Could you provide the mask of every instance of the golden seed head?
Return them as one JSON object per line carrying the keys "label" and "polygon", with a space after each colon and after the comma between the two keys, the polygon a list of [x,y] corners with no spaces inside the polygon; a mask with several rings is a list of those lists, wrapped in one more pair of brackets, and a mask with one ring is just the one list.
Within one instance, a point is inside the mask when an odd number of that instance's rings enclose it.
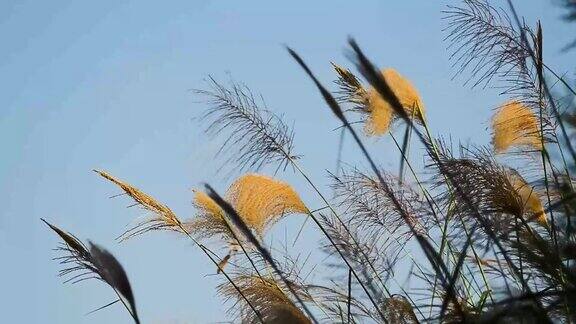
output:
{"label": "golden seed head", "polygon": [[210,197],[205,193],[198,190],[194,190],[193,204],[197,211],[197,215],[198,216],[184,222],[183,225],[189,233],[193,233],[200,238],[215,238],[228,240],[233,243],[234,239],[234,235],[224,217],[225,213],[223,209]]}
{"label": "golden seed head", "polygon": [[[408,116],[422,122],[424,121],[424,107],[421,99],[417,91],[410,82],[393,69],[389,68],[382,70],[382,75],[385,80],[399,101]],[[376,89],[370,88],[366,93],[367,99],[367,103],[366,111],[368,115],[365,126],[365,131],[367,135],[374,136],[380,136],[388,131],[393,120],[397,116],[391,104],[382,98]]]}
{"label": "golden seed head", "polygon": [[372,88],[368,92],[368,117],[365,126],[365,131],[367,135],[374,136],[379,136],[385,134],[389,130],[394,114],[393,109],[388,102],[384,100],[376,90]]}
{"label": "golden seed head", "polygon": [[247,174],[237,179],[230,187],[227,193],[227,199],[232,205],[247,225],[261,235],[267,227],[275,222],[286,214],[295,213],[307,213],[308,210],[298,195],[288,184],[274,179],[270,177],[256,174]]}
{"label": "golden seed head", "polygon": [[[243,302],[243,298],[246,297],[259,312],[266,323],[281,323],[309,324],[312,322],[302,312],[287,296],[284,289],[279,286],[274,278],[265,276],[245,275],[234,276],[234,281],[243,293],[244,297],[239,296],[238,292],[232,285],[228,284],[221,285],[219,290],[222,295],[229,298],[231,297]],[[243,322],[252,323],[257,321],[252,312],[247,306],[247,311]]]}
{"label": "golden seed head", "polygon": [[411,82],[398,73],[395,69],[389,68],[382,70],[382,75],[389,86],[397,98],[409,117],[413,117],[422,122],[424,121],[424,106],[422,101],[418,92]]}
{"label": "golden seed head", "polygon": [[205,193],[201,191],[194,190],[194,196],[193,203],[196,208],[202,213],[217,218],[224,218],[224,212],[220,206],[210,197]]}
{"label": "golden seed head", "polygon": [[510,182],[520,198],[524,211],[534,215],[534,219],[531,219],[544,226],[548,226],[548,222],[540,197],[539,193],[531,186],[519,175],[513,172],[509,178]]}
{"label": "golden seed head", "polygon": [[159,202],[151,196],[143,192],[137,188],[125,182],[124,182],[104,171],[94,170],[97,173],[104,178],[115,184],[119,187],[139,205],[145,209],[151,212],[156,216],[158,220],[165,224],[164,226],[176,228],[180,222],[178,218],[170,208]]}
{"label": "golden seed head", "polygon": [[500,106],[492,119],[492,127],[493,133],[492,142],[496,153],[501,153],[511,148],[524,146],[540,150],[542,149],[542,142],[538,119],[529,107],[516,100],[512,100]]}

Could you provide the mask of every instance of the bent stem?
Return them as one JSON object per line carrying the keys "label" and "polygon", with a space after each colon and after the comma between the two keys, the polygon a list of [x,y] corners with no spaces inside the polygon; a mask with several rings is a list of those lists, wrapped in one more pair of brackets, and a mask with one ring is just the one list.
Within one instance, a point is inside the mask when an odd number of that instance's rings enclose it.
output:
{"label": "bent stem", "polygon": [[194,244],[200,248],[203,252],[221,272],[225,277],[228,281],[246,302],[262,324],[266,324],[265,323],[259,311],[254,307],[250,301],[244,294],[241,290],[234,282],[231,277],[227,274],[225,270],[219,267],[219,262],[216,261],[208,251],[212,252],[205,246],[199,242],[187,231],[179,220],[177,220],[177,226],[186,236],[192,240]]}
{"label": "bent stem", "polygon": [[135,313],[135,309],[134,312],[126,303],[116,288],[112,287],[112,288],[120,301],[126,309],[130,315],[133,319],[136,324],[140,324],[140,323],[139,319]]}

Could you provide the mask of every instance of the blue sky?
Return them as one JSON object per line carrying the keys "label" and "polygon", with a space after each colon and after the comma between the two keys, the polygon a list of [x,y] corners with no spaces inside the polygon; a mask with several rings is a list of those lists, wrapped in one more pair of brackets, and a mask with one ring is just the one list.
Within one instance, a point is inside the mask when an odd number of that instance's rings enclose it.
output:
{"label": "blue sky", "polygon": [[[338,133],[332,130],[338,126],[312,84],[284,50],[286,44],[298,51],[327,86],[334,78],[329,61],[351,66],[345,56],[347,36],[354,36],[368,55],[381,67],[393,67],[412,80],[422,94],[433,133],[485,145],[489,141],[487,128],[491,109],[503,100],[494,89],[462,88],[461,79],[453,80],[443,37],[442,9],[459,1],[332,1],[328,2],[216,1],[7,1],[0,1],[0,89],[0,255],[4,258],[0,272],[2,318],[10,323],[128,323],[130,319],[118,304],[88,317],[83,314],[114,299],[109,290],[96,282],[64,286],[56,275],[59,267],[52,259],[57,239],[40,221],[41,216],[84,239],[89,238],[109,249],[124,265],[132,282],[142,320],[147,323],[205,323],[227,319],[222,304],[214,289],[219,281],[212,266],[187,240],[168,234],[147,235],[119,245],[114,239],[141,212],[124,208],[131,203],[122,198],[107,199],[119,191],[90,171],[98,167],[134,184],[172,207],[182,218],[193,216],[191,189],[208,182],[223,192],[231,179],[217,172],[218,161],[213,158],[218,145],[202,135],[202,124],[194,120],[206,106],[189,89],[205,88],[208,73],[225,82],[229,74],[263,95],[270,109],[283,115],[296,129],[296,151],[303,155],[302,164],[320,185],[326,184],[326,170],[334,170]],[[519,10],[531,23],[540,18],[544,25],[545,58],[550,65],[573,79],[574,52],[561,53],[559,49],[575,37],[574,28],[558,19],[562,12],[548,0],[517,1]],[[383,166],[394,170],[398,157],[388,139],[366,141]],[[301,178],[289,171],[277,175],[295,186],[311,207],[319,205]],[[316,231],[307,228],[297,248],[317,247]],[[363,165],[354,146],[345,145],[344,161]],[[287,219],[277,226],[294,234],[301,220]]]}

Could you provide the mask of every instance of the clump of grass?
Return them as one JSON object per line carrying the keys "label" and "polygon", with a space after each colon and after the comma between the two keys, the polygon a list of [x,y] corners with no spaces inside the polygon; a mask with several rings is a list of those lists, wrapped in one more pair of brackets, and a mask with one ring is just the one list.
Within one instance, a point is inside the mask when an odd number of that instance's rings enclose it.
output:
{"label": "clump of grass", "polygon": [[[562,145],[555,134],[557,125],[568,138],[545,79],[544,70],[558,76],[544,64],[542,53],[543,41],[541,24],[534,30],[514,16],[516,25],[507,13],[481,0],[464,0],[462,6],[450,6],[445,12],[447,38],[457,74],[470,72],[467,84],[500,87],[506,103],[499,107],[492,118],[492,146],[448,146],[445,141],[432,137],[422,99],[413,84],[392,68],[381,70],[369,60],[354,40],[350,40],[353,61],[363,79],[344,67],[332,64],[337,75],[334,92],[323,86],[300,56],[289,48],[289,52],[312,80],[345,132],[350,133],[370,167],[369,173],[354,165],[330,174],[332,197],[328,197],[297,162],[300,156],[294,153],[293,130],[244,85],[232,81],[228,87],[210,78],[209,89],[195,92],[207,98],[209,107],[201,120],[209,136],[224,138],[219,155],[243,174],[234,181],[222,197],[207,184],[206,191],[195,190],[192,202],[196,216],[181,221],[171,209],[138,189],[102,171],[95,172],[116,185],[150,216],[125,232],[121,239],[159,230],[168,230],[189,237],[214,265],[222,281],[217,290],[224,299],[232,302],[228,314],[242,323],[316,323],[320,321],[345,323],[496,322],[576,322],[576,277],[575,273],[576,243],[572,224],[576,207],[572,175],[575,166],[564,159],[563,148],[572,149],[569,142]],[[63,274],[81,269],[97,275],[127,300],[127,310],[138,320],[125,274],[113,257],[95,246],[89,249],[72,236],[50,225],[66,243],[64,251],[71,254],[62,260],[75,264]],[[271,228],[288,214],[306,214],[323,236],[319,248],[328,255],[323,259],[301,261],[300,251],[291,251],[287,243],[283,250],[266,243]],[[350,121],[350,112],[360,114],[366,137],[390,133],[403,163],[398,175],[385,169]],[[275,176],[290,167],[302,178],[321,205],[310,209],[291,186]],[[419,171],[407,153],[412,133],[425,153],[426,164]],[[407,131],[401,146],[390,131],[395,122],[405,122]],[[515,160],[505,158],[516,152],[539,151],[543,164],[534,166],[531,154],[519,154]],[[222,258],[210,249],[211,243],[220,248],[227,243],[228,254]],[[563,161],[555,161],[548,152],[555,144]],[[271,167],[275,177],[253,173]],[[411,174],[404,182],[404,165]],[[566,120],[576,128],[573,119]]]}

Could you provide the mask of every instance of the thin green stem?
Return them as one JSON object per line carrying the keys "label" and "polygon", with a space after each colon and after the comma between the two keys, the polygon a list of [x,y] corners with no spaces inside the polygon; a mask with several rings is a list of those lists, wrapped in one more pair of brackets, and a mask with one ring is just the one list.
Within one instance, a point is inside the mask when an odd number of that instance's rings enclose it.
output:
{"label": "thin green stem", "polygon": [[[486,286],[490,298],[493,303],[494,301],[492,294],[492,290],[488,281],[483,267],[480,259],[473,244],[470,245],[470,246],[477,263],[480,270],[481,276],[483,281]],[[434,142],[427,124],[425,120],[423,123],[424,129],[425,127],[426,134],[431,145],[434,153],[436,155],[436,159],[441,159],[437,148],[435,142]],[[470,235],[469,231],[465,223],[461,217],[459,217],[462,226],[464,230],[467,237]],[[448,185],[450,182],[443,173],[445,181],[452,195],[453,195],[452,191],[451,186]],[[448,208],[450,211],[451,207],[453,200],[451,200]],[[448,221],[449,217],[447,217],[446,222]],[[443,235],[443,242],[445,239]]]}

